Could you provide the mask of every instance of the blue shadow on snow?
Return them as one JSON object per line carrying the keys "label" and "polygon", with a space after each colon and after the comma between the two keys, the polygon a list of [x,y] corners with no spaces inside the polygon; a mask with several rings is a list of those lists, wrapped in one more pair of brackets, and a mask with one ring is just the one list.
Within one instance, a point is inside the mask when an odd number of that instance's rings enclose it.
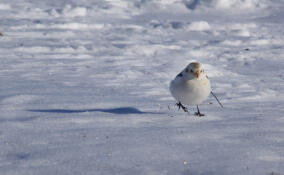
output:
{"label": "blue shadow on snow", "polygon": [[132,107],[122,107],[118,108],[114,108],[104,109],[100,108],[96,109],[61,109],[32,109],[27,111],[33,112],[37,112],[52,113],[76,113],[93,112],[102,112],[116,114],[160,114],[162,113],[148,112],[144,112],[139,110],[139,109]]}

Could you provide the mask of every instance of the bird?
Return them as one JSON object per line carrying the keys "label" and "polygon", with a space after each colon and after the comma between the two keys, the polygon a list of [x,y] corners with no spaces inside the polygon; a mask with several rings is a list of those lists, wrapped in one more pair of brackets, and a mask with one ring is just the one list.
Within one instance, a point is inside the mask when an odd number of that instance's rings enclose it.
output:
{"label": "bird", "polygon": [[223,107],[222,105],[212,91],[210,81],[205,73],[203,68],[201,64],[198,62],[192,62],[186,66],[170,83],[169,89],[170,89],[171,94],[175,99],[177,101],[176,105],[177,105],[179,109],[181,108],[186,112],[188,113],[188,109],[183,105],[196,105],[197,109],[196,115],[200,117],[205,115],[201,113],[200,114],[199,106],[203,101],[207,99],[210,94],[210,93],[215,97],[219,104]]}

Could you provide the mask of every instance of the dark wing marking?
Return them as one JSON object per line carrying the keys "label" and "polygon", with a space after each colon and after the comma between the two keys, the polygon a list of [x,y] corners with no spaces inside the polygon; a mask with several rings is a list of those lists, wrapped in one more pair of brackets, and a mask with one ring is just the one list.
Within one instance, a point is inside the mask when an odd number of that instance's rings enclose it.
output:
{"label": "dark wing marking", "polygon": [[177,77],[182,77],[183,76],[182,72],[178,74]]}

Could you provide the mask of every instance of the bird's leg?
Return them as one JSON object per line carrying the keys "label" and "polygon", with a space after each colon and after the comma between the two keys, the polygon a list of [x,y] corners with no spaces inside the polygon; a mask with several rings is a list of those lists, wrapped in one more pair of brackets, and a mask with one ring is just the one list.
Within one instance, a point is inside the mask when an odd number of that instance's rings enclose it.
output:
{"label": "bird's leg", "polygon": [[182,108],[184,111],[185,112],[189,113],[188,112],[188,109],[184,106],[180,103],[182,102],[179,102],[175,104],[178,106],[178,109]]}
{"label": "bird's leg", "polygon": [[194,114],[200,117],[205,116],[205,114],[201,114],[199,108],[197,104],[197,111],[199,111]]}

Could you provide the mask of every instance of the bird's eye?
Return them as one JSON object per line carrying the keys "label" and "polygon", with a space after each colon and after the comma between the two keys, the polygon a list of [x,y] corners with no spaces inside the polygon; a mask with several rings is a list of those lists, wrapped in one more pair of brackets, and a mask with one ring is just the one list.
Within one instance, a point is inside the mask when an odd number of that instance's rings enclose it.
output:
{"label": "bird's eye", "polygon": [[193,73],[194,72],[191,68],[190,72]]}

